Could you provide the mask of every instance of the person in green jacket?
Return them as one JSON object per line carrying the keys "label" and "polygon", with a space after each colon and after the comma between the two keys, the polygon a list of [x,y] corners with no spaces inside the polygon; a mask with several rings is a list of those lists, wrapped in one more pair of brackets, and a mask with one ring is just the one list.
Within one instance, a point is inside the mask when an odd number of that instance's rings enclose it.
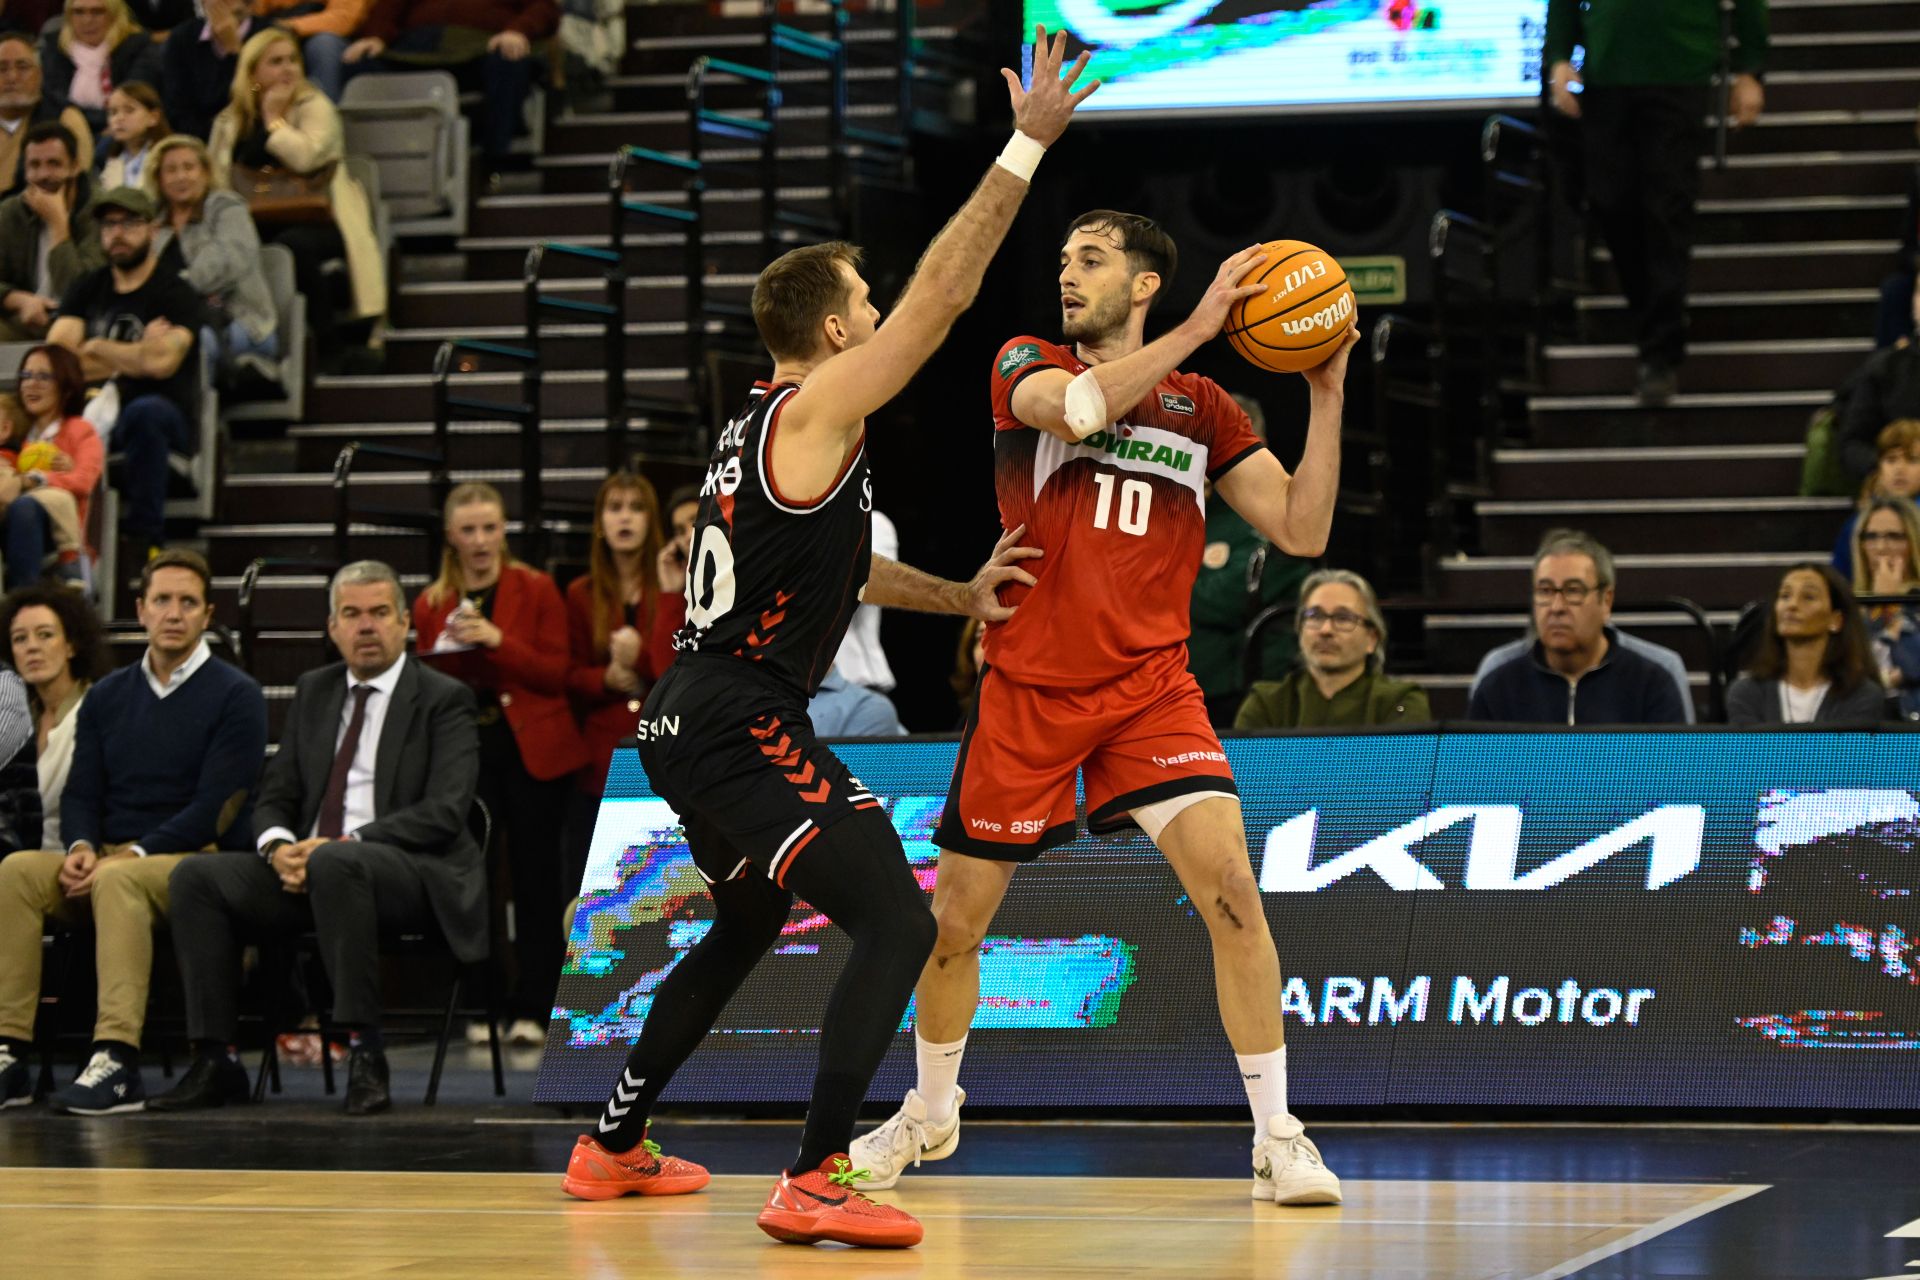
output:
{"label": "person in green jacket", "polygon": [[[1264,608],[1293,596],[1311,564],[1280,551],[1224,502],[1215,500],[1209,484],[1202,562],[1191,597],[1190,669],[1200,685],[1215,726],[1228,725],[1247,692],[1242,663],[1244,630]],[[1259,673],[1273,676],[1287,670],[1298,651],[1294,634],[1275,624],[1264,631]],[[1264,413],[1258,401],[1236,392],[1232,398],[1247,412],[1252,430],[1264,441],[1267,437]]]}
{"label": "person in green jacket", "polygon": [[1302,665],[1281,680],[1255,682],[1233,722],[1236,729],[1281,729],[1422,723],[1431,720],[1428,697],[1417,684],[1387,678],[1383,672],[1387,630],[1374,590],[1362,576],[1346,570],[1326,569],[1311,574],[1302,585],[1296,623]]}
{"label": "person in green jacket", "polygon": [[[1614,260],[1615,271],[1635,321],[1639,351],[1638,394],[1644,404],[1662,405],[1677,391],[1677,370],[1685,356],[1687,275],[1707,118],[1714,108],[1710,87],[1720,66],[1722,43],[1720,0],[1549,0],[1543,59],[1552,108],[1581,122],[1588,202]],[[1735,129],[1754,123],[1764,106],[1762,80],[1768,53],[1768,0],[1734,0],[1729,122]],[[1572,62],[1577,45],[1586,52],[1578,71]]]}
{"label": "person in green jacket", "polygon": [[77,277],[105,264],[105,256],[92,217],[93,182],[78,160],[76,138],[62,123],[46,122],[29,127],[22,148],[27,184],[21,193],[0,201],[0,342],[23,342],[44,339],[61,296]]}

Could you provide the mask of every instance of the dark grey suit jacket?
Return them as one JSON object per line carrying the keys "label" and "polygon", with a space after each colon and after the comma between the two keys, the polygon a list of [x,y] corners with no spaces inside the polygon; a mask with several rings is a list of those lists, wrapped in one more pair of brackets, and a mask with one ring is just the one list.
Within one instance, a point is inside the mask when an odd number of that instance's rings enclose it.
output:
{"label": "dark grey suit jacket", "polygon": [[[375,820],[356,833],[362,842],[383,844],[417,856],[435,916],[456,956],[467,963],[486,958],[487,892],[483,852],[467,828],[479,771],[474,699],[469,687],[408,657],[382,724],[375,765]],[[347,686],[344,662],[306,673],[298,680],[277,753],[267,765],[255,809],[255,830],[281,826],[301,835],[314,829],[332,765]]]}

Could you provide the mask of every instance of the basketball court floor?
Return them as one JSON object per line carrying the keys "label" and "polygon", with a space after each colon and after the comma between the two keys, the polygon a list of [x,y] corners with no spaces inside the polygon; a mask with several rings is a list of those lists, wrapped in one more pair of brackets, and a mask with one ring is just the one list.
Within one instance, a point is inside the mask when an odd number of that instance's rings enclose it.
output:
{"label": "basketball court floor", "polygon": [[[289,1072],[288,1093],[263,1105],[201,1114],[80,1120],[21,1110],[0,1115],[0,1274],[10,1276],[244,1276],[283,1273],[352,1277],[503,1276],[1004,1277],[1282,1277],[1397,1280],[1675,1277],[1920,1280],[1920,1133],[1894,1126],[1315,1125],[1313,1131],[1348,1192],[1341,1208],[1282,1210],[1246,1199],[1244,1135],[1239,1124],[968,1122],[962,1152],[881,1194],[924,1220],[927,1243],[900,1254],[780,1245],[759,1234],[751,1219],[798,1138],[795,1122],[660,1119],[654,1137],[717,1174],[705,1193],[668,1200],[579,1203],[560,1192],[557,1175],[583,1122],[529,1106],[490,1101],[479,1072],[464,1067],[431,1112],[418,1104],[423,1077],[397,1060],[394,1113],[356,1122],[339,1115],[312,1072]],[[531,1076],[516,1073],[509,1092],[525,1098]]]}

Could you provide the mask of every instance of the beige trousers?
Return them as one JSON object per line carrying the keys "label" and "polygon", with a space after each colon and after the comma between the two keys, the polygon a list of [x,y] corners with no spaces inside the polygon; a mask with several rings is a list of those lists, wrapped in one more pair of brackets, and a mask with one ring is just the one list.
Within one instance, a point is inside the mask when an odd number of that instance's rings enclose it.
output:
{"label": "beige trousers", "polygon": [[31,1040],[41,991],[42,939],[47,921],[71,927],[85,924],[90,914],[95,930],[99,987],[94,1038],[140,1046],[149,991],[155,926],[168,912],[168,877],[185,855],[158,855],[109,861],[100,865],[88,896],[66,898],[58,879],[64,856],[50,851],[22,850],[0,860],[0,1038]]}

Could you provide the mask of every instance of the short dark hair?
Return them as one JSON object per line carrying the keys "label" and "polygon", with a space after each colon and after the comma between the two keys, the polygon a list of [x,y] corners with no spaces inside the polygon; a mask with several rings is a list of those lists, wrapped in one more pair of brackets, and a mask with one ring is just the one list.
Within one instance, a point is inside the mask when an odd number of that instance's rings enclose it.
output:
{"label": "short dark hair", "polygon": [[48,360],[53,374],[63,417],[80,416],[85,410],[87,384],[80,358],[66,347],[52,344],[41,344],[29,348],[21,357],[16,376],[24,372],[27,361],[38,354]]}
{"label": "short dark hair", "polygon": [[1177,247],[1171,236],[1154,220],[1146,216],[1108,209],[1095,209],[1071,220],[1061,242],[1062,250],[1075,232],[1085,230],[1100,234],[1118,234],[1123,251],[1134,273],[1152,272],[1160,276],[1160,287],[1149,300],[1149,310],[1166,293],[1176,273],[1178,261]]}
{"label": "short dark hair", "polygon": [[163,550],[146,562],[142,569],[139,584],[139,598],[144,600],[148,595],[154,575],[162,569],[177,568],[188,570],[200,578],[204,596],[210,599],[211,587],[211,573],[206,560],[195,551],[175,548]]}
{"label": "short dark hair", "polygon": [[685,503],[698,503],[701,497],[700,486],[693,484],[686,484],[673,489],[665,505],[664,511],[669,519],[673,510]]}
{"label": "short dark hair", "polygon": [[71,162],[78,162],[77,139],[69,128],[57,120],[48,120],[31,125],[24,138],[21,153],[24,157],[25,148],[50,141],[58,141],[63,145]]}
{"label": "short dark hair", "polygon": [[82,594],[66,586],[34,585],[17,589],[0,600],[0,634],[8,638],[8,661],[11,666],[11,630],[19,614],[29,607],[44,607],[54,613],[73,651],[68,670],[77,681],[90,682],[113,670],[113,663],[105,643],[103,627],[95,611]]}
{"label": "short dark hair", "polygon": [[803,359],[813,354],[820,341],[819,326],[824,319],[847,305],[851,293],[840,263],[857,270],[863,263],[863,250],[845,241],[831,241],[787,251],[760,272],[750,300],[753,317],[763,343],[775,358]]}

